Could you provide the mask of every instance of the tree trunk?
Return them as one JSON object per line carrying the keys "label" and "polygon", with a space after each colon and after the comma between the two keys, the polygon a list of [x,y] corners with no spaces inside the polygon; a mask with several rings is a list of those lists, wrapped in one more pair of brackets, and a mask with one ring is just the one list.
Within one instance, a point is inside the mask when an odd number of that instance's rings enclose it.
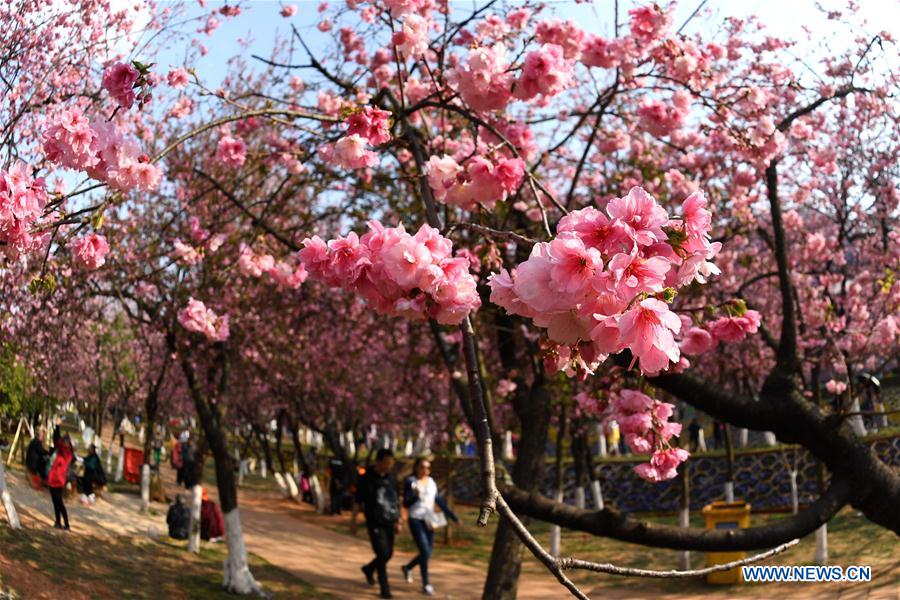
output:
{"label": "tree trunk", "polygon": [[8,518],[9,525],[11,529],[20,529],[21,527],[17,513],[6,483],[4,467],[2,456],[2,452],[0,452],[0,502],[1,500]]}
{"label": "tree trunk", "polygon": [[726,467],[727,471],[726,475],[725,492],[726,502],[734,502],[734,451],[731,434],[731,430],[729,424],[724,424],[725,429],[724,432],[726,448]]}
{"label": "tree trunk", "polygon": [[[556,501],[562,503],[564,500],[564,452],[563,448],[567,433],[568,420],[567,417],[567,404],[564,402],[560,402],[560,414],[558,426],[555,453],[556,451],[555,462],[555,497]],[[557,525],[552,525],[551,530],[550,555],[559,558],[561,549],[561,528]]]}
{"label": "tree trunk", "polygon": [[202,486],[198,484],[191,487],[191,505],[190,530],[188,544],[188,551],[195,553],[199,553],[200,547],[200,521],[202,497]]}
{"label": "tree trunk", "polygon": [[[521,433],[517,459],[513,468],[512,478],[516,485],[522,489],[530,491],[536,489],[543,471],[543,464],[550,418],[550,399],[542,379],[537,379],[529,392],[523,380],[516,391],[523,388],[523,394],[514,396],[513,405],[521,426]],[[522,544],[508,521],[501,518],[494,540],[488,573],[483,592],[483,599],[488,600],[515,600],[517,588],[521,567]]]}
{"label": "tree trunk", "polygon": [[[681,507],[679,515],[679,525],[684,528],[690,528],[689,514],[690,512],[690,484],[688,463],[682,463],[680,468],[681,482]],[[691,558],[690,551],[684,551],[680,553],[679,562],[679,566],[680,570],[687,570],[691,569]]]}
{"label": "tree trunk", "polygon": [[114,479],[115,482],[119,482],[122,481],[125,458],[125,441],[124,434],[120,434],[120,445],[118,454],[118,458],[116,468]]}

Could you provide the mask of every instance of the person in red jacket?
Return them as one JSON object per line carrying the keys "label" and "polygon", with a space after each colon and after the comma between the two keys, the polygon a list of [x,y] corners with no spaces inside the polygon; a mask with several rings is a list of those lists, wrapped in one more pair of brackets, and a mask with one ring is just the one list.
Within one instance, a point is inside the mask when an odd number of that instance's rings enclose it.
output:
{"label": "person in red jacket", "polygon": [[201,514],[201,525],[200,529],[201,539],[207,541],[216,542],[220,540],[224,534],[224,526],[222,514],[217,504],[210,500],[205,488],[202,493]]}
{"label": "person in red jacket", "polygon": [[55,513],[55,528],[63,528],[61,524],[61,517],[64,522],[64,529],[70,530],[67,512],[63,500],[63,495],[67,479],[68,469],[74,457],[71,441],[68,435],[60,436],[59,424],[57,423],[53,436],[55,451],[55,457],[50,469],[47,480]]}

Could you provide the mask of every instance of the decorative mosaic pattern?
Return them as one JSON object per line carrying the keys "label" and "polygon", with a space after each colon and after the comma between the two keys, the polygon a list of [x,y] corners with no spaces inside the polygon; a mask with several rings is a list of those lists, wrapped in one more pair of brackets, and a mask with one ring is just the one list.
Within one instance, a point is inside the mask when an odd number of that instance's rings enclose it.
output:
{"label": "decorative mosaic pattern", "polygon": [[[788,465],[796,451],[799,502],[803,505],[816,499],[818,487],[815,462],[805,449],[791,447],[787,449],[768,449],[741,451],[735,455],[735,496],[749,501],[754,510],[765,511],[790,509],[791,505]],[[604,502],[624,512],[678,511],[680,503],[680,482],[676,480],[655,484],[644,481],[635,475],[632,469],[639,461],[622,460],[596,463],[600,475]],[[723,499],[726,474],[726,461],[723,455],[694,456],[688,461],[691,492],[691,510],[698,510],[713,501]],[[453,496],[457,502],[477,503],[479,498],[478,463],[475,459],[461,458],[454,461]],[[900,436],[875,439],[871,442],[879,455],[887,464],[900,466]],[[574,469],[570,463],[565,466],[566,502],[574,503]],[[545,495],[551,496],[555,481],[554,464],[548,464],[541,487]],[[439,459],[435,464],[435,476],[443,487],[447,466]],[[586,502],[593,505],[589,487],[586,491]]]}

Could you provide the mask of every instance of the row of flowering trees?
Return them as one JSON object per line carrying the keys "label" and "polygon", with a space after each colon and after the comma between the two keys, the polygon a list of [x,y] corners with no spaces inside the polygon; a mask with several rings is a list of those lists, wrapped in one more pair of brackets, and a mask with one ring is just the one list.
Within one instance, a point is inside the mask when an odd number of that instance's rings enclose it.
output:
{"label": "row of flowering trees", "polygon": [[[756,20],[726,19],[713,35],[689,34],[689,23],[676,27],[671,6],[646,5],[611,17],[615,25],[607,37],[585,30],[539,3],[488,2],[468,10],[429,0],[321,4],[318,29],[333,42],[312,50],[297,27],[265,57],[237,61],[216,90],[192,64],[221,19],[241,19],[241,4],[203,8],[191,19],[178,6],[150,7],[149,29],[169,43],[183,42],[199,24],[184,65],[154,66],[154,48],[136,44],[118,61],[95,27],[65,47],[42,48],[28,27],[15,28],[0,65],[12,94],[1,110],[10,116],[4,151],[9,159],[0,176],[0,241],[9,259],[2,284],[16,291],[4,335],[19,340],[39,315],[58,309],[64,321],[102,304],[128,317],[146,342],[148,420],[155,419],[160,389],[170,381],[194,407],[214,459],[227,532],[226,588],[245,593],[259,589],[247,568],[227,433],[231,418],[256,422],[282,412],[321,431],[415,421],[434,430],[452,426],[455,402],[479,441],[484,475],[483,523],[494,510],[501,512],[484,597],[514,597],[523,542],[575,596],[584,596],[562,571],[571,565],[548,556],[515,515],[525,515],[625,541],[679,549],[724,550],[771,547],[815,530],[848,503],[882,526],[898,531],[899,478],[848,427],[851,391],[834,411],[821,402],[821,381],[849,384],[856,371],[895,368],[900,344],[898,262],[895,74],[884,67],[894,43],[888,33],[873,31],[806,64],[791,59],[791,42],[769,36]],[[537,492],[554,401],[576,394],[594,419],[616,418],[632,450],[649,456],[637,472],[650,481],[671,479],[686,459],[667,397],[674,396],[736,426],[767,430],[806,447],[830,470],[831,484],[810,509],[775,524],[726,533],[641,524],[611,508],[591,512],[553,502]],[[41,26],[66,31],[105,20],[129,34],[129,17],[100,2],[65,8]],[[519,452],[509,479],[495,477],[496,415],[506,407],[518,420]],[[2,20],[20,25],[36,18],[38,6],[25,3]],[[88,179],[70,191],[45,176],[62,173]],[[30,91],[35,69],[49,66],[54,77]],[[36,62],[21,74],[19,55]]]}

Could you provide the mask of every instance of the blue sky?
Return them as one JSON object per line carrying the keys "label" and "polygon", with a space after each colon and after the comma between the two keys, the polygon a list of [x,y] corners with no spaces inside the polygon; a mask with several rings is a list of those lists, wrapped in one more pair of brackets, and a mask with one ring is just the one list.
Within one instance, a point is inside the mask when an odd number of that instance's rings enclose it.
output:
{"label": "blue sky", "polygon": [[[197,38],[209,48],[209,53],[198,62],[198,70],[209,85],[215,87],[224,75],[228,58],[245,51],[238,45],[237,39],[252,40],[247,53],[268,56],[272,49],[272,39],[278,34],[287,35],[291,24],[296,26],[313,50],[321,49],[328,39],[315,28],[320,19],[317,1],[292,2],[298,6],[297,15],[287,20],[279,15],[282,1],[256,0],[244,4],[240,17],[223,22],[211,36],[197,34]],[[846,25],[827,20],[816,8],[817,0],[708,0],[705,4],[706,16],[697,17],[685,28],[686,32],[703,31],[711,34],[725,16],[759,15],[772,34],[798,40],[803,37],[802,27],[806,26],[816,33],[816,39],[830,42],[834,48],[852,43],[853,33]],[[593,3],[577,4],[572,0],[552,0],[548,3],[560,18],[573,19],[584,29],[601,34],[612,35],[614,0],[597,0]],[[879,29],[897,30],[900,25],[900,3],[890,0],[860,0],[859,15],[875,25],[866,28],[872,33]],[[160,54],[156,60],[161,74],[183,62],[183,46],[179,44]],[[676,4],[675,27],[680,26],[700,4],[702,0],[684,0]],[[797,48],[797,53],[806,59],[816,53],[815,45],[805,44]],[[455,9],[463,13],[471,9],[475,2],[459,0],[451,3]],[[643,2],[622,0],[620,4],[621,20],[626,20],[625,11]],[[841,9],[845,3],[839,0],[821,0],[820,4],[829,9]],[[189,3],[188,14],[196,16],[206,12],[196,3]],[[208,1],[207,8],[225,3]],[[344,0],[332,0],[332,7]]]}

